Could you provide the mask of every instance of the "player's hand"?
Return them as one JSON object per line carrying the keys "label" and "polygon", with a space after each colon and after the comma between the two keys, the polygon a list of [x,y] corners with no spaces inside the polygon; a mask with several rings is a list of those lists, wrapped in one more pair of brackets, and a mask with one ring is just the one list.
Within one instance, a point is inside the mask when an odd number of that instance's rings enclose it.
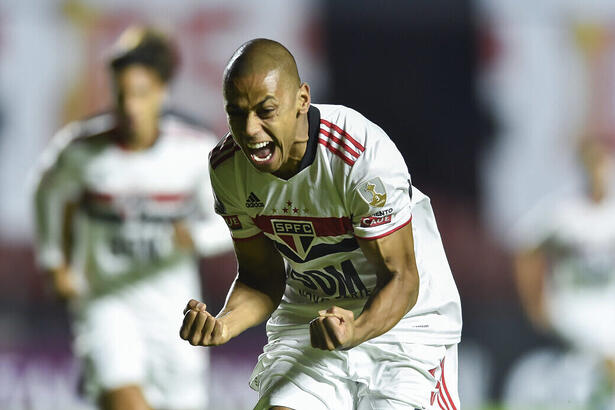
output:
{"label": "player's hand", "polygon": [[78,295],[78,291],[75,282],[74,274],[67,265],[63,265],[49,270],[49,273],[51,278],[53,290],[56,295],[61,301],[66,302],[72,299]]}
{"label": "player's hand", "polygon": [[180,337],[194,346],[214,346],[226,343],[230,338],[228,329],[222,320],[216,318],[207,311],[204,303],[191,299],[184,310],[184,319],[180,331]]}
{"label": "player's hand", "polygon": [[319,311],[319,316],[310,322],[310,337],[312,347],[325,350],[344,350],[352,348],[356,345],[354,338],[355,336],[354,315],[351,311],[334,306],[324,311]]}

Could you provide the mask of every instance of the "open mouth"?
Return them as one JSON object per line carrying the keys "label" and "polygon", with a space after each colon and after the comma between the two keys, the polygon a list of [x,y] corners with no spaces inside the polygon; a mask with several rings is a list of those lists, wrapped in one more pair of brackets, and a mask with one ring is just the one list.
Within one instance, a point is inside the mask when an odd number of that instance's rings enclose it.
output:
{"label": "open mouth", "polygon": [[272,158],[275,147],[274,143],[271,141],[267,142],[251,143],[246,144],[248,149],[251,157],[255,162],[260,163],[268,161]]}

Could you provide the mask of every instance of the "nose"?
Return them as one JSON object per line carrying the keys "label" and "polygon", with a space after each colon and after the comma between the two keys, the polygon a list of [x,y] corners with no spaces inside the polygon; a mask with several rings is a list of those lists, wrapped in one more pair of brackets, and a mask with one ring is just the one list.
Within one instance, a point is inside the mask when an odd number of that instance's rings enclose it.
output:
{"label": "nose", "polygon": [[246,134],[249,136],[253,137],[257,135],[261,129],[261,125],[260,118],[254,112],[250,112],[247,116],[246,121]]}
{"label": "nose", "polygon": [[128,96],[124,100],[124,109],[127,115],[131,116],[137,116],[142,109],[142,105],[138,98],[136,98]]}

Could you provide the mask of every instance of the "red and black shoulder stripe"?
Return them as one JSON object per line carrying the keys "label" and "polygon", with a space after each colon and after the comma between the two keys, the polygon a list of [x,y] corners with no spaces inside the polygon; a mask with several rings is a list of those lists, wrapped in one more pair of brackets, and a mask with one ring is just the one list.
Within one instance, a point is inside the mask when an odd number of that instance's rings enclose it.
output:
{"label": "red and black shoulder stripe", "polygon": [[210,164],[213,170],[222,163],[233,156],[240,148],[235,142],[230,133],[228,133],[214,148],[210,153],[209,158]]}
{"label": "red and black shoulder stripe", "polygon": [[365,150],[364,146],[361,144],[345,130],[333,123],[324,119],[320,119],[320,124],[319,143],[324,146],[330,151],[349,165],[352,166]]}

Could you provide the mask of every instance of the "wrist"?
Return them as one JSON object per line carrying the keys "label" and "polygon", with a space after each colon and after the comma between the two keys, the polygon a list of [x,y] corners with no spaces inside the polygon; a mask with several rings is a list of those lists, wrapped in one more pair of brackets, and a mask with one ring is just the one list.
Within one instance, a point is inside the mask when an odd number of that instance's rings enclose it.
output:
{"label": "wrist", "polygon": [[236,323],[233,322],[232,317],[232,311],[222,311],[216,316],[216,320],[219,322],[223,329],[223,333],[225,334],[225,338],[229,339],[233,338],[242,332],[237,328]]}
{"label": "wrist", "polygon": [[351,343],[352,347],[356,346],[370,339],[370,331],[366,327],[369,323],[369,321],[366,321],[363,315],[361,315],[355,320],[354,327],[354,334]]}

